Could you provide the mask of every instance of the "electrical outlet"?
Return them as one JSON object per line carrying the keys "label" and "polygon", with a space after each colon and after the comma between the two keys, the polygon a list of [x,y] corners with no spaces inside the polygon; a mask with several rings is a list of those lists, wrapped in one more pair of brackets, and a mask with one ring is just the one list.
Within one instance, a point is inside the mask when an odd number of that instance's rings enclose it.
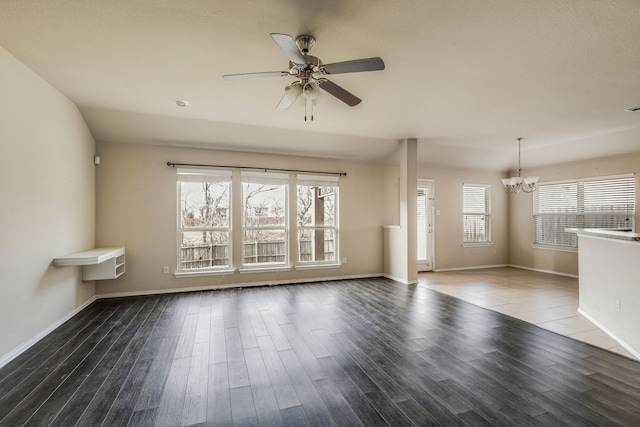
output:
{"label": "electrical outlet", "polygon": [[347,264],[347,257],[343,257],[342,262],[342,264]]}
{"label": "electrical outlet", "polygon": [[619,314],[621,311],[621,301],[618,299],[616,299],[616,310]]}
{"label": "electrical outlet", "polygon": [[170,274],[170,270],[169,266],[164,266],[163,269],[163,273],[164,275],[168,275]]}

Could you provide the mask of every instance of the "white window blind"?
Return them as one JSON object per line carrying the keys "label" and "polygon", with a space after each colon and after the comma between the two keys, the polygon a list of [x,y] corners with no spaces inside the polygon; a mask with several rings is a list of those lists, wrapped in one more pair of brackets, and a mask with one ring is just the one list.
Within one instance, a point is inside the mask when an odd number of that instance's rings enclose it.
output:
{"label": "white window blind", "polygon": [[204,182],[211,183],[226,182],[231,180],[231,171],[225,170],[197,169],[177,168],[177,182]]}
{"label": "white window blind", "polygon": [[538,190],[534,195],[534,245],[577,248],[577,237],[575,233],[568,233],[563,230],[567,228],[599,228],[629,230],[633,230],[635,221],[635,176],[630,174],[616,176],[587,178],[569,181],[542,183],[538,183]]}
{"label": "white window blind", "polygon": [[321,186],[336,187],[339,185],[339,177],[331,175],[315,175],[297,174],[296,179],[298,185],[312,186],[316,186],[323,187]]}
{"label": "white window blind", "polygon": [[270,185],[278,185],[287,184],[289,179],[287,174],[281,173],[259,172],[243,171],[241,172],[242,182],[245,183],[259,184]]}
{"label": "white window blind", "polygon": [[428,224],[427,223],[427,190],[422,188],[417,188],[417,260],[423,260],[427,259],[427,247],[426,240]]}
{"label": "white window blind", "polygon": [[490,186],[481,184],[463,184],[463,234],[464,232],[463,242],[472,244],[483,243],[490,243]]}

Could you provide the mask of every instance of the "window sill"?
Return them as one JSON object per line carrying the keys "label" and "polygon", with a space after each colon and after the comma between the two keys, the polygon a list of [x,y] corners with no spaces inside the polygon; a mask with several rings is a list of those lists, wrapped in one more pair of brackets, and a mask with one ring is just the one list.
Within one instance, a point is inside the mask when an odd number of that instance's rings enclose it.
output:
{"label": "window sill", "polygon": [[558,246],[544,245],[534,244],[533,243],[532,248],[537,249],[548,250],[564,252],[571,252],[575,253],[578,252],[578,248],[570,247]]}
{"label": "window sill", "polygon": [[219,270],[211,270],[189,271],[185,271],[175,272],[174,275],[175,278],[196,277],[206,276],[221,275],[225,275],[234,274],[236,270],[230,269],[223,269]]}
{"label": "window sill", "polygon": [[284,266],[268,267],[263,266],[259,267],[245,267],[238,270],[240,274],[257,273],[282,272],[288,272],[292,271],[292,267],[288,266]]}
{"label": "window sill", "polygon": [[488,247],[492,246],[492,243],[488,242],[489,243],[463,243],[462,246],[465,247]]}
{"label": "window sill", "polygon": [[302,264],[295,266],[295,270],[302,270],[321,269],[326,269],[341,268],[342,265],[338,263],[333,263],[329,264]]}

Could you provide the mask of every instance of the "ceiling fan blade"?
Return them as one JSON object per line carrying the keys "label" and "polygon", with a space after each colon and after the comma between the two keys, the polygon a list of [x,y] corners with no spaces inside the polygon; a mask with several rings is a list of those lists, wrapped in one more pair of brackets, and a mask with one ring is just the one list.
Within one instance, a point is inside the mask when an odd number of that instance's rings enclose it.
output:
{"label": "ceiling fan blade", "polygon": [[270,35],[283,51],[292,63],[297,64],[303,64],[306,62],[304,56],[300,51],[294,39],[290,36],[286,34],[275,33],[271,33]]}
{"label": "ceiling fan blade", "polygon": [[359,104],[362,100],[340,86],[326,79],[321,79],[317,81],[320,86],[320,88],[337,98],[349,106],[353,107]]}
{"label": "ceiling fan blade", "polygon": [[223,78],[225,80],[239,80],[255,78],[267,77],[286,76],[290,76],[289,72],[285,71],[276,71],[272,72],[264,72],[250,73],[234,74],[224,75]]}
{"label": "ceiling fan blade", "polygon": [[288,95],[286,91],[283,95],[276,108],[281,110],[285,110],[290,108],[293,103],[291,98]]}
{"label": "ceiling fan blade", "polygon": [[360,59],[329,64],[324,65],[324,69],[327,74],[337,74],[358,72],[384,70],[385,69],[385,65],[382,59],[378,57]]}

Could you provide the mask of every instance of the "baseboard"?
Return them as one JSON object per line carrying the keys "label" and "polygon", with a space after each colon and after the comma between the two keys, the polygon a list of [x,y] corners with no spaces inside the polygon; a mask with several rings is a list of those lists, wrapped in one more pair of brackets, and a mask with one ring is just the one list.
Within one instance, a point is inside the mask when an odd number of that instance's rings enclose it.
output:
{"label": "baseboard", "polygon": [[406,285],[415,284],[419,282],[417,281],[407,281],[401,278],[386,274],[383,274],[382,277],[388,278],[388,279],[396,281]]}
{"label": "baseboard", "polygon": [[632,354],[636,359],[640,360],[640,352],[629,345],[624,341],[618,337],[611,331],[580,308],[578,308],[578,312],[589,320],[600,329],[617,342],[624,348]]}
{"label": "baseboard", "polygon": [[347,275],[341,276],[303,279],[294,279],[271,281],[247,282],[228,284],[220,284],[192,287],[185,287],[164,289],[160,289],[137,291],[102,294],[97,295],[98,299],[152,295],[212,290],[238,288],[285,285],[290,284],[319,282],[380,277],[386,277],[381,273],[373,274]]}
{"label": "baseboard", "polygon": [[511,264],[507,265],[510,267],[528,270],[533,271],[550,274],[568,277],[575,278],[579,278],[579,276],[574,274],[564,273],[555,271],[539,269],[523,266]]}
{"label": "baseboard", "polygon": [[35,336],[16,347],[0,358],[0,368],[1,368],[27,350],[36,343],[74,316],[87,307],[97,299],[97,296],[94,296],[82,304],[60,319],[50,325]]}
{"label": "baseboard", "polygon": [[485,265],[477,266],[463,267],[441,268],[435,269],[432,271],[437,272],[457,271],[470,270],[484,269],[493,268],[507,267],[510,265],[506,264],[499,264],[497,265]]}
{"label": "baseboard", "polygon": [[523,266],[512,264],[499,264],[497,265],[485,265],[479,266],[461,267],[443,268],[439,268],[432,270],[435,272],[460,271],[495,268],[509,267],[528,270],[533,271],[550,274],[568,277],[574,278],[578,278],[578,275],[569,274],[555,271],[539,269]]}

